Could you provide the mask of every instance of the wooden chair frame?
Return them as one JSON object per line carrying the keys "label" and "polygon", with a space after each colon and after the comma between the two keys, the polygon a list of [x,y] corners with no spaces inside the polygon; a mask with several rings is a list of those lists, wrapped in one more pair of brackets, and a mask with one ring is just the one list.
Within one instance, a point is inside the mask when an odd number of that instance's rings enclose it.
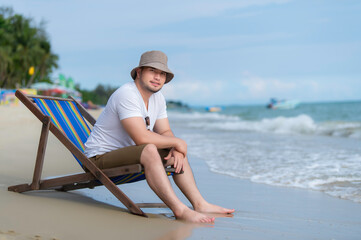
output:
{"label": "wooden chair frame", "polygon": [[[8,191],[20,192],[18,193],[34,190],[47,190],[51,189],[63,191],[67,191],[84,188],[93,188],[96,186],[103,185],[119,200],[126,206],[131,213],[146,217],[148,216],[139,208],[144,207],[168,207],[163,203],[146,203],[136,204],[125,195],[109,178],[121,175],[141,172],[143,170],[140,164],[129,165],[125,166],[108,169],[100,169],[90,160],[85,155],[65,134],[52,123],[50,117],[42,113],[32,98],[36,98],[75,102],[82,115],[93,127],[96,121],[86,110],[84,107],[71,97],[67,99],[55,97],[32,95],[26,95],[17,89],[15,96],[42,122],[42,126],[32,183],[30,184],[22,184],[8,187]],[[41,177],[42,172],[49,131],[53,133],[60,141],[82,164],[90,172],[86,173],[82,173],[42,180]],[[174,168],[164,168],[168,172],[174,172]]]}

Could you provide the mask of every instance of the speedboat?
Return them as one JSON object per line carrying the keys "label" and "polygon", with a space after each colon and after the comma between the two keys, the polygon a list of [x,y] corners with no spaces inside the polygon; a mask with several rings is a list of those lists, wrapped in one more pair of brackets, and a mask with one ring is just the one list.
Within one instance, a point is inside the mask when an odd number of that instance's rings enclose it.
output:
{"label": "speedboat", "polygon": [[267,108],[274,109],[292,109],[298,106],[299,105],[299,101],[295,100],[278,100],[274,98],[272,98],[267,106]]}

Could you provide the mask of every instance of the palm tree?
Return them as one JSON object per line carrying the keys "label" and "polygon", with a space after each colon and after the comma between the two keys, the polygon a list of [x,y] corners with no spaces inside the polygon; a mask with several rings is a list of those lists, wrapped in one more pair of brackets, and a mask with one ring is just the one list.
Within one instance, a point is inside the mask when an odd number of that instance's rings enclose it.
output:
{"label": "palm tree", "polygon": [[35,72],[31,77],[27,83],[27,87],[30,87],[36,77],[37,79],[38,77],[38,81],[41,81],[46,77],[52,72],[52,68],[57,68],[58,66],[57,62],[59,58],[57,55],[52,53],[51,50],[51,46],[48,40],[47,39],[46,35],[40,35],[39,38],[39,53],[33,55],[37,58],[35,60],[34,58],[35,68]]}
{"label": "palm tree", "polygon": [[[32,18],[26,18],[17,14],[14,15],[12,9],[8,8],[0,8],[0,87],[12,88],[21,86],[28,87],[35,81],[41,81],[45,78],[49,78],[49,74],[51,73],[53,68],[57,68],[58,56],[51,52],[51,45],[45,31],[44,23],[41,23],[38,27],[34,26]],[[36,72],[30,77],[27,70],[32,66],[34,66]]]}

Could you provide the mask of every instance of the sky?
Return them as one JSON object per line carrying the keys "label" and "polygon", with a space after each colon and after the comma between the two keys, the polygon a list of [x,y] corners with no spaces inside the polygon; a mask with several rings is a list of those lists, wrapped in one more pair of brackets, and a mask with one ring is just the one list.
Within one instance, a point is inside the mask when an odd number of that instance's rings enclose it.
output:
{"label": "sky", "polygon": [[52,74],[55,79],[59,73],[72,78],[83,89],[94,89],[99,83],[116,87],[130,81],[130,71],[138,65],[140,56],[143,52],[151,50],[160,50],[168,54],[168,66],[175,73],[175,78],[161,90],[168,100],[178,100],[191,105],[223,105],[266,104],[271,97],[283,99],[296,99],[302,102],[361,100],[361,0],[226,0],[222,1],[210,0],[157,1],[135,0],[130,1],[114,0],[0,0],[0,6],[12,7],[15,12],[34,19],[36,25],[44,20],[54,53],[59,55],[59,68]]}

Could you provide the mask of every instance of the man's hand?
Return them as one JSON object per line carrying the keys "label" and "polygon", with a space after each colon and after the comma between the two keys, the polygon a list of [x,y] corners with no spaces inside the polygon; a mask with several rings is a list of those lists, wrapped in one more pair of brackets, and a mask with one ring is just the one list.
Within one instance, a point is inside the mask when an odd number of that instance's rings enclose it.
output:
{"label": "man's hand", "polygon": [[184,165],[185,157],[182,153],[178,151],[174,148],[172,148],[169,153],[164,159],[168,161],[169,160],[172,158],[174,158],[174,165],[175,171],[176,173],[180,173],[183,169]]}
{"label": "man's hand", "polygon": [[177,138],[177,142],[175,146],[174,147],[175,150],[184,155],[182,156],[185,157],[187,156],[187,145],[185,141],[179,138]]}

